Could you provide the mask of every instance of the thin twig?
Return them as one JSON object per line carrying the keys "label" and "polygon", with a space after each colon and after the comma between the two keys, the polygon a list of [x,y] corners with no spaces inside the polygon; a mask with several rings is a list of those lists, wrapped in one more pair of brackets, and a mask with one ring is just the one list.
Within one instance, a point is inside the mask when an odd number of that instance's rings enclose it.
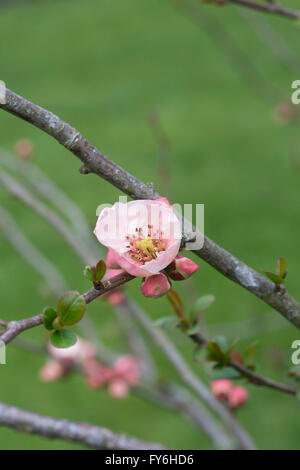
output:
{"label": "thin twig", "polygon": [[64,279],[53,263],[42,254],[25,236],[19,228],[14,219],[9,212],[0,206],[0,226],[2,231],[8,240],[22,257],[46,280],[53,293],[60,295],[67,290],[67,285]]}
{"label": "thin twig", "polygon": [[[17,336],[22,332],[29,329],[42,324],[42,314],[41,314],[25,319],[17,321],[12,321],[7,323],[5,330],[0,332],[0,340],[6,344],[13,340]],[[93,288],[83,294],[82,295],[85,300],[87,304],[94,300],[103,294],[127,282],[134,277],[124,271],[110,279],[99,283],[99,287],[97,289]]]}
{"label": "thin twig", "polygon": [[236,72],[240,75],[243,84],[246,84],[259,100],[263,100],[271,104],[282,99],[282,90],[277,87],[274,83],[267,80],[257,67],[255,62],[251,60],[251,58],[243,49],[240,43],[235,40],[230,29],[226,27],[225,23],[210,11],[206,5],[195,4],[194,0],[172,0],[173,6],[178,9],[192,22],[201,28],[210,38],[229,61]]}
{"label": "thin twig", "polygon": [[[290,387],[284,384],[279,383],[272,380],[259,375],[250,369],[239,363],[233,360],[229,360],[226,364],[227,366],[231,367],[239,372],[244,376],[249,379],[250,382],[258,386],[262,386],[266,387],[282,392],[289,394],[295,395],[297,394],[297,390]],[[199,346],[204,347],[207,345],[208,341],[198,331],[198,333],[187,335],[191,340]]]}
{"label": "thin twig", "polygon": [[156,384],[147,384],[147,387],[141,386],[133,389],[139,394],[151,400],[157,404],[179,412],[182,416],[186,418],[204,432],[218,449],[234,449],[235,447],[227,435],[216,423],[212,415],[189,393],[183,388],[176,384],[168,382],[162,385]]}
{"label": "thin twig", "polygon": [[[74,229],[85,243],[94,241],[91,237],[91,233],[86,219],[82,211],[74,201],[64,192],[38,167],[32,162],[28,160],[24,161],[3,149],[0,149],[0,163],[6,167],[6,168],[24,176],[28,182],[38,194],[47,200],[52,204],[66,217],[67,217]],[[96,243],[93,243],[93,247],[91,243],[91,248],[96,249]]]}
{"label": "thin twig", "polygon": [[282,6],[273,1],[266,4],[261,3],[248,0],[224,0],[224,3],[232,3],[242,7],[244,7],[267,13],[279,15],[293,19],[300,19],[300,12],[295,10],[290,9]]}
{"label": "thin twig", "polygon": [[77,236],[72,233],[65,222],[61,219],[59,215],[33,196],[30,191],[19,183],[3,170],[0,170],[0,183],[15,197],[19,199],[29,207],[39,214],[43,218],[54,226],[59,233],[66,239],[81,258],[84,263],[88,258],[92,264],[95,260],[95,257],[91,257],[90,253],[80,241]]}
{"label": "thin twig", "polygon": [[124,300],[121,304],[114,307],[117,319],[127,341],[127,343],[132,354],[134,354],[141,362],[142,371],[146,375],[148,380],[153,380],[157,376],[157,372],[155,364],[152,358],[145,342],[142,337],[141,332],[136,323],[132,317],[132,315],[128,298],[124,296]]}
{"label": "thin twig", "polygon": [[258,15],[254,12],[242,8],[238,10],[240,15],[248,24],[253,30],[253,31],[260,40],[268,49],[271,53],[286,70],[287,67],[294,73],[298,74],[300,62],[295,52],[291,50],[291,43],[286,40],[280,33],[274,30],[270,23],[265,18],[260,15]]}
{"label": "thin twig", "polygon": [[27,411],[0,402],[0,426],[6,426],[22,432],[39,435],[48,438],[57,438],[72,442],[76,442],[85,446],[96,449],[131,450],[148,450],[165,449],[161,444],[150,443],[122,434],[113,433],[109,429],[85,423],[78,423],[65,420],[56,419]]}

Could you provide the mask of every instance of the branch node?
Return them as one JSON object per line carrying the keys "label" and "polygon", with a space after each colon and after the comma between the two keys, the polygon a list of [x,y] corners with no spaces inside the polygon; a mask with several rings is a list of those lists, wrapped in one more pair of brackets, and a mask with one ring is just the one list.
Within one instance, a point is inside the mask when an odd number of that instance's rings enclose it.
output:
{"label": "branch node", "polygon": [[84,164],[79,168],[79,172],[84,175],[92,173],[92,171]]}

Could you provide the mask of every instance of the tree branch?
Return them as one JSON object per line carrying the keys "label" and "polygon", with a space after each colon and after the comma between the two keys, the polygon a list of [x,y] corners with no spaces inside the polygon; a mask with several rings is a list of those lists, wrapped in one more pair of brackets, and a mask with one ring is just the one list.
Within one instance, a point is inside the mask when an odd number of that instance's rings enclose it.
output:
{"label": "tree branch", "polygon": [[[258,386],[262,386],[266,387],[282,392],[289,394],[295,395],[297,394],[297,390],[285,385],[259,375],[250,369],[239,363],[233,360],[229,360],[226,364],[227,366],[231,367],[239,372],[244,376],[249,379],[250,382]],[[198,333],[188,335],[189,338],[198,345],[202,347],[207,345],[207,340],[199,333]]]}
{"label": "tree branch", "polygon": [[300,12],[282,6],[273,1],[266,4],[255,2],[248,0],[224,0],[224,3],[232,3],[237,5],[248,8],[267,13],[281,15],[293,19],[300,19]]}
{"label": "tree branch", "polygon": [[[144,183],[111,161],[81,135],[78,131],[49,111],[36,105],[7,89],[6,98],[6,104],[0,104],[1,108],[27,121],[49,134],[81,160],[90,171],[105,179],[116,187],[135,199],[154,199],[160,197],[151,183]],[[289,293],[282,291],[275,291],[274,284],[205,236],[203,249],[194,251],[197,255],[225,276],[251,292],[280,313],[296,327],[300,329],[300,305]]]}
{"label": "tree branch", "polygon": [[160,444],[150,443],[133,438],[123,434],[112,433],[109,429],[85,423],[78,423],[65,420],[60,420],[26,411],[25,410],[0,403],[0,426],[4,426],[12,428],[19,431],[31,434],[37,434],[43,437],[50,438],[57,438],[72,442],[76,442],[85,446],[96,449],[109,450],[159,450],[165,448]]}
{"label": "tree branch", "polygon": [[68,226],[60,216],[41,201],[34,197],[30,191],[19,183],[6,172],[4,170],[0,170],[0,183],[15,197],[20,200],[32,209],[49,223],[53,225],[56,229],[68,242],[84,263],[87,262],[93,263],[95,261],[95,257],[91,255],[90,251],[86,247],[71,230],[69,230]]}
{"label": "tree branch", "polygon": [[59,295],[68,290],[66,282],[54,264],[41,253],[31,241],[26,238],[9,212],[0,206],[0,227],[7,240],[15,249],[48,283],[52,293]]}

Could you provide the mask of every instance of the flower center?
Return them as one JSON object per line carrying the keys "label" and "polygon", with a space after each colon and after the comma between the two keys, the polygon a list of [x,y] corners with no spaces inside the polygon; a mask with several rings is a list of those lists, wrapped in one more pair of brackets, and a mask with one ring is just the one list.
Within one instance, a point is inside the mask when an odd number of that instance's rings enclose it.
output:
{"label": "flower center", "polygon": [[148,236],[146,237],[143,236],[142,229],[138,228],[136,229],[137,235],[131,237],[127,236],[127,240],[130,244],[126,247],[129,248],[128,254],[136,263],[144,265],[145,263],[157,258],[158,254],[162,251],[166,251],[166,244],[162,237],[162,232],[157,233],[153,234],[152,226],[148,226]]}
{"label": "flower center", "polygon": [[137,240],[136,242],[136,246],[141,250],[143,254],[147,256],[151,255],[151,253],[155,252],[155,247],[151,238],[151,237],[148,236],[146,239]]}

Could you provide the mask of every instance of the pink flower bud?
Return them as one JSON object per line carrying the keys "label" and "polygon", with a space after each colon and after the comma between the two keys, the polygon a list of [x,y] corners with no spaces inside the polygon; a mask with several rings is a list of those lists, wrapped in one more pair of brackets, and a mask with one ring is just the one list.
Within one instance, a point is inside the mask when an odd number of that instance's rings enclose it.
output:
{"label": "pink flower bud", "polygon": [[24,160],[28,160],[31,156],[33,152],[33,145],[31,140],[27,139],[22,139],[18,141],[17,141],[14,148],[16,153],[20,158]]}
{"label": "pink flower bud", "polygon": [[184,280],[190,277],[193,273],[197,271],[199,267],[199,265],[195,263],[190,259],[180,255],[177,255],[175,259],[172,262],[166,269],[167,272],[171,279],[176,280]]}
{"label": "pink flower bud", "polygon": [[139,383],[140,373],[140,361],[134,357],[129,355],[119,356],[114,365],[114,370],[117,376],[123,379],[131,386],[135,386]]}
{"label": "pink flower bud", "polygon": [[170,289],[172,285],[167,276],[163,273],[159,273],[148,277],[142,282],[141,289],[142,294],[146,297],[151,297],[158,298],[166,294]]}
{"label": "pink flower bud", "polygon": [[129,392],[129,388],[127,384],[124,380],[120,379],[114,379],[109,383],[108,390],[110,395],[114,398],[120,399],[123,398],[127,397]]}
{"label": "pink flower bud", "polygon": [[107,268],[120,268],[120,266],[118,263],[115,252],[114,251],[112,248],[109,248],[108,251],[106,258],[106,264]]}
{"label": "pink flower bud", "polygon": [[236,386],[231,389],[229,393],[228,400],[228,404],[231,409],[235,409],[239,408],[247,403],[249,396],[248,392],[244,387],[240,386]]}
{"label": "pink flower bud", "polygon": [[155,200],[165,204],[169,207],[172,207],[170,203],[167,198],[164,197],[158,198]]}
{"label": "pink flower bud", "polygon": [[114,290],[108,293],[107,298],[108,303],[113,307],[121,304],[125,301],[125,297],[122,291],[118,289],[114,289]]}
{"label": "pink flower bud", "polygon": [[40,379],[45,382],[53,382],[58,380],[64,376],[68,373],[70,369],[69,369],[64,365],[61,363],[57,361],[51,360],[46,363],[40,370],[39,375]]}
{"label": "pink flower bud", "polygon": [[221,379],[223,380],[215,380],[211,382],[211,390],[213,394],[217,398],[221,400],[225,400],[227,399],[232,388],[232,384],[231,380],[225,379]]}
{"label": "pink flower bud", "polygon": [[104,366],[100,364],[97,360],[93,359],[85,362],[83,366],[83,369],[87,377],[86,381],[88,386],[91,388],[98,388],[107,383],[115,377],[115,372],[113,368]]}

